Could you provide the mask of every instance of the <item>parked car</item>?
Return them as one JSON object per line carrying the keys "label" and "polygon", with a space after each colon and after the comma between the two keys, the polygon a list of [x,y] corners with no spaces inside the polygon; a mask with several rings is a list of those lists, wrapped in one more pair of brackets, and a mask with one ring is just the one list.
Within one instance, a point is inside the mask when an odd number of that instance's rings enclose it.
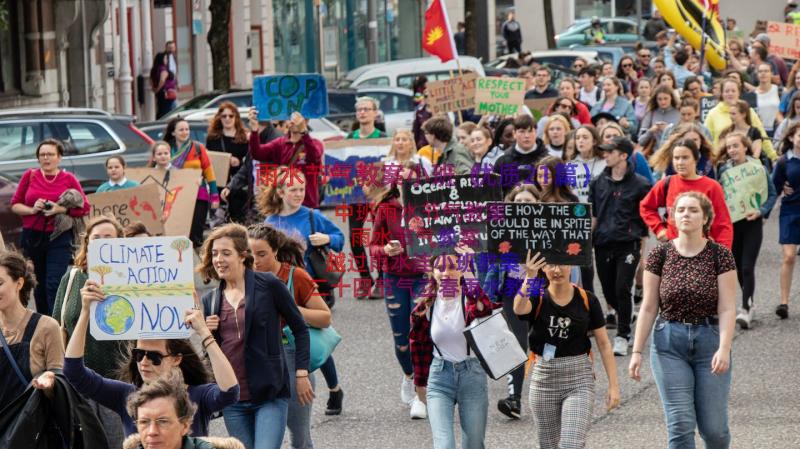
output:
{"label": "parked car", "polygon": [[[454,59],[443,64],[437,57],[427,57],[392,61],[365,65],[349,71],[336,85],[340,88],[380,87],[396,87],[411,88],[414,80],[421,75],[427,76],[429,80],[449,79],[451,72],[457,73],[458,65]],[[483,66],[477,58],[466,56],[459,56],[458,60],[463,71],[472,71],[481,76],[485,76]]]}
{"label": "parked car", "polygon": [[223,102],[228,101],[233,103],[238,107],[248,107],[252,105],[252,89],[238,89],[235,88],[226,90],[218,90],[198,95],[184,102],[158,120],[163,121],[169,121],[171,118],[184,115],[189,111],[200,109],[217,109]]}
{"label": "parked car", "polygon": [[[534,62],[547,65],[556,65],[564,67],[571,67],[573,62],[579,57],[584,59],[590,64],[602,62],[598,56],[598,52],[593,50],[579,51],[572,49],[567,50],[555,50],[535,51],[530,53]],[[486,64],[487,67],[501,69],[505,68],[510,59],[516,59],[519,53],[512,53],[500,57]]]}
{"label": "parked car", "polygon": [[134,117],[129,115],[116,115],[97,109],[60,108],[56,109],[16,109],[0,111],[0,171],[12,177],[20,177],[26,169],[37,166],[35,151],[40,141],[46,138],[55,138],[64,142],[65,154],[61,164],[62,168],[75,174],[86,193],[93,193],[99,185],[108,180],[104,163],[110,155],[122,154],[131,166],[143,165],[148,157],[148,152],[152,139],[134,126]]}
{"label": "parked car", "polygon": [[6,247],[13,246],[19,247],[19,241],[22,229],[22,222],[20,217],[11,211],[11,200],[17,188],[18,183],[18,179],[4,174],[0,174],[0,230]]}
{"label": "parked car", "polygon": [[383,87],[379,88],[367,87],[358,89],[358,96],[368,96],[374,98],[378,101],[386,133],[391,136],[398,129],[405,128],[410,129],[413,125],[415,106],[413,97],[413,93],[410,89],[395,87]]}
{"label": "parked car", "polygon": [[[626,42],[635,42],[639,40],[640,36],[636,20],[625,18],[617,17],[615,18],[600,18],[602,28],[605,35],[606,42],[613,45],[614,44]],[[557,48],[569,48],[575,44],[584,45],[588,43],[585,34],[586,30],[591,27],[591,18],[578,19],[565,30],[555,36],[556,44]]]}
{"label": "parked car", "polygon": [[[629,42],[627,43],[615,43],[603,44],[581,45],[576,44],[569,47],[570,49],[578,51],[593,51],[597,52],[600,59],[604,62],[611,62],[616,68],[624,55],[634,53],[639,42]],[[658,54],[658,45],[653,41],[641,41],[641,45],[651,50],[653,54]]]}

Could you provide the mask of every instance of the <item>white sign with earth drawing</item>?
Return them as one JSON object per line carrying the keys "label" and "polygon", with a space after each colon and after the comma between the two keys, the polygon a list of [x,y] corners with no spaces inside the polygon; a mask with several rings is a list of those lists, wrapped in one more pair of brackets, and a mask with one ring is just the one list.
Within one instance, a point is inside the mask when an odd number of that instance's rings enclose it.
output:
{"label": "white sign with earth drawing", "polygon": [[88,256],[88,278],[101,284],[106,297],[105,301],[93,303],[91,308],[90,333],[96,340],[167,339],[188,338],[191,330],[184,322],[185,311],[194,308],[193,258],[191,241],[184,237],[145,237],[147,238],[101,239],[90,242]]}

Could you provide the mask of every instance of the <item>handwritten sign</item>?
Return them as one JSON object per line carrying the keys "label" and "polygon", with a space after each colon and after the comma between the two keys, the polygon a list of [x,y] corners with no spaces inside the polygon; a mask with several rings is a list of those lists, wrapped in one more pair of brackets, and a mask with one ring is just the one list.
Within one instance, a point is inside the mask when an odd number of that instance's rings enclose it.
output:
{"label": "handwritten sign", "polygon": [[518,113],[524,101],[525,89],[525,83],[522,79],[516,78],[482,77],[476,80],[475,106],[477,114],[506,115],[514,115]]}
{"label": "handwritten sign", "polygon": [[407,252],[409,256],[431,256],[445,254],[454,254],[454,247],[461,242],[472,248],[478,253],[486,251],[486,202],[501,200],[501,194],[499,174],[484,177],[468,175],[434,177],[420,181],[412,180],[403,182],[403,196],[406,207],[406,232]]}
{"label": "handwritten sign", "polygon": [[471,72],[455,77],[456,78],[428,82],[427,87],[427,102],[429,110],[434,114],[453,112],[466,109],[473,108],[475,104],[475,86],[478,74]]}
{"label": "handwritten sign", "polygon": [[591,205],[582,203],[490,203],[488,207],[488,252],[503,254],[513,253],[519,257],[520,262],[524,262],[529,249],[533,255],[537,252],[542,254],[547,262],[554,264],[569,265],[591,265],[592,234],[591,223]]}
{"label": "handwritten sign", "polygon": [[361,185],[367,183],[374,183],[374,173],[369,167],[387,156],[392,142],[390,138],[382,139],[350,139],[325,143],[325,165],[327,170],[331,175],[324,187],[325,196],[322,205],[327,206],[335,206],[344,204],[367,203]]}
{"label": "handwritten sign", "polygon": [[550,106],[555,102],[555,98],[550,98],[528,99],[524,99],[524,103],[528,108],[531,112],[534,118],[538,120],[547,115],[547,111]]}
{"label": "handwritten sign", "polygon": [[768,22],[767,27],[767,34],[770,40],[769,53],[780,56],[785,59],[800,59],[800,25],[796,25],[787,23],[772,22]]}
{"label": "handwritten sign", "polygon": [[90,333],[97,340],[172,339],[189,337],[191,328],[184,324],[184,312],[194,307],[193,289],[194,285],[192,266],[192,244],[186,237],[152,237],[124,239],[100,239],[90,242],[88,254],[88,278],[101,284],[106,297],[104,301],[91,303]]}
{"label": "handwritten sign", "polygon": [[139,221],[143,223],[150,234],[157,235],[165,233],[162,221],[162,208],[158,186],[154,184],[148,184],[128,189],[104,192],[87,195],[91,210],[88,218],[93,218],[102,215],[113,215],[124,227],[135,221]]}
{"label": "handwritten sign", "polygon": [[129,168],[125,170],[127,177],[138,182],[143,185],[154,184],[158,187],[164,226],[164,235],[185,236],[189,234],[199,187],[202,177],[200,169],[173,169],[166,171],[156,168]]}
{"label": "handwritten sign", "polygon": [[230,170],[230,166],[231,154],[223,152],[211,151],[206,151],[212,164],[217,184],[220,190],[227,184]]}
{"label": "handwritten sign", "polygon": [[758,210],[767,198],[768,194],[767,177],[762,164],[756,159],[725,170],[722,174],[719,181],[723,188],[726,203],[729,209],[732,222],[736,222],[745,218],[747,213]]}
{"label": "handwritten sign", "polygon": [[710,111],[719,103],[719,98],[712,96],[705,96],[700,98],[700,123],[704,123]]}
{"label": "handwritten sign", "polygon": [[258,111],[258,120],[288,120],[293,112],[299,112],[306,118],[316,118],[325,117],[328,113],[328,98],[325,78],[319,74],[284,74],[280,75],[260,76],[253,79],[253,105]]}

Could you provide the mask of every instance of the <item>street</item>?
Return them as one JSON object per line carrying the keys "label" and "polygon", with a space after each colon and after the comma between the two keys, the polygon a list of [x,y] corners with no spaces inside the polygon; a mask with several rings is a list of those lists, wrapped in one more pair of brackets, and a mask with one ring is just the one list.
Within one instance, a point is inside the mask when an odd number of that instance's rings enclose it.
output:
{"label": "street", "polygon": [[[428,421],[409,419],[409,408],[400,402],[399,390],[402,373],[394,356],[392,338],[383,300],[339,299],[334,310],[334,326],[344,338],[334,354],[341,384],[345,392],[343,414],[335,417],[324,416],[327,394],[321,374],[317,373],[317,388],[312,429],[315,447],[340,449],[359,448],[431,448],[432,442]],[[787,449],[800,447],[800,435],[797,431],[800,420],[800,349],[796,343],[799,327],[797,294],[793,294],[789,320],[780,321],[774,312],[779,296],[780,247],[777,242],[778,210],[774,210],[765,227],[764,240],[757,268],[756,317],[754,328],[746,332],[737,331],[733,349],[733,382],[729,407],[733,449]],[[594,357],[597,383],[593,426],[590,432],[587,448],[666,448],[666,432],[660,400],[650,372],[649,355],[645,353],[641,384],[627,378],[628,357],[615,357],[622,394],[621,408],[607,413],[603,404],[607,383],[599,356]],[[490,396],[486,448],[534,448],[535,444],[532,420],[527,403],[527,380],[523,389],[523,415],[520,421],[511,421],[496,410],[497,400],[506,396],[506,380],[490,381]],[[222,419],[212,422],[212,435],[226,435]],[[290,447],[287,431],[284,447]],[[800,276],[794,275],[795,283],[800,282]],[[704,447],[698,436],[697,447]],[[330,210],[328,217],[336,220]]]}

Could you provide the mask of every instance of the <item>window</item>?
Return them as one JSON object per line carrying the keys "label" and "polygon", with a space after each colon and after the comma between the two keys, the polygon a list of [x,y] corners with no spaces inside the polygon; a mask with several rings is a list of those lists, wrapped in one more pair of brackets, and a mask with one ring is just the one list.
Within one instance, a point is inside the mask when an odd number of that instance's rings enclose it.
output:
{"label": "window", "polygon": [[620,21],[612,22],[612,33],[617,34],[631,34],[636,35],[636,28],[634,24],[626,22]]}
{"label": "window", "polygon": [[35,151],[38,144],[42,139],[40,125],[31,123],[7,123],[5,124],[0,124],[0,161],[11,161],[31,159],[35,159]]}
{"label": "window", "polygon": [[224,102],[231,102],[238,108],[252,107],[252,93],[248,93],[244,94],[234,94],[226,96],[219,98],[208,105],[208,108],[217,108]]}
{"label": "window", "polygon": [[390,86],[390,81],[388,77],[378,77],[376,78],[371,78],[359,83],[358,87],[368,86],[385,87]]}
{"label": "window", "polygon": [[409,96],[386,92],[372,92],[368,94],[380,102],[380,110],[385,114],[390,114],[402,112],[409,112],[414,111],[414,106],[413,99]]}
{"label": "window", "polygon": [[65,122],[63,123],[54,123],[63,137],[67,151],[67,155],[83,155],[99,153],[116,150],[121,147],[108,131],[98,123],[84,122]]}
{"label": "window", "polygon": [[355,104],[357,96],[355,92],[347,93],[349,92],[328,92],[329,114],[355,114]]}

